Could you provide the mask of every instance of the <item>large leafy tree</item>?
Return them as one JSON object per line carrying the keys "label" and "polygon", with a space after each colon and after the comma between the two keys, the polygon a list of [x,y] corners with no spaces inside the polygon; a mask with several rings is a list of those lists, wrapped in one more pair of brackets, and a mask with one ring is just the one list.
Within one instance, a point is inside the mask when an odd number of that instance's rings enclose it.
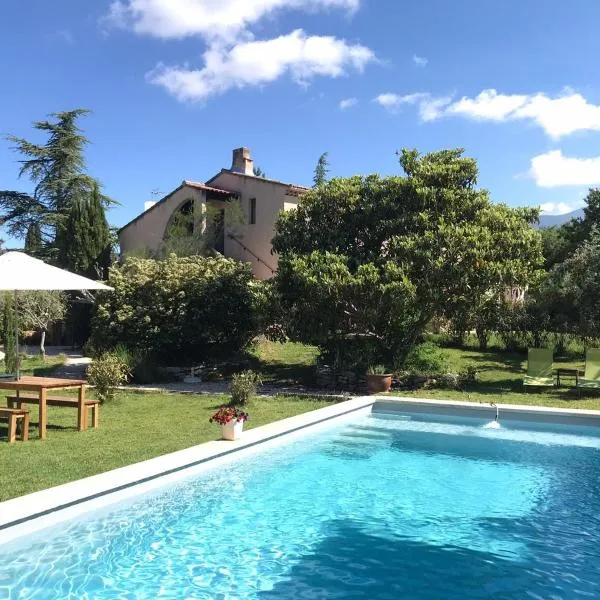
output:
{"label": "large leafy tree", "polygon": [[[34,122],[34,128],[48,137],[44,144],[33,143],[23,138],[12,136],[7,138],[22,157],[19,176],[28,178],[34,186],[32,193],[17,191],[0,191],[0,220],[13,237],[24,238],[29,235],[41,239],[41,246],[48,256],[57,259],[58,249],[70,243],[67,222],[69,213],[76,202],[87,200],[98,186],[98,182],[86,173],[84,150],[89,141],[78,126],[78,120],[89,112],[83,108],[51,114],[50,119]],[[104,206],[110,202],[108,198],[100,196]]]}
{"label": "large leafy tree", "polygon": [[600,337],[600,260],[600,234],[596,231],[591,234],[590,239],[586,241],[567,259],[553,268],[540,290],[539,297],[549,315],[554,330],[558,332],[567,332],[577,333],[583,337],[594,338]]}
{"label": "large leafy tree", "polygon": [[476,160],[464,157],[461,148],[421,155],[416,151],[402,151],[399,159],[406,175],[383,178],[377,175],[334,180],[316,187],[302,198],[296,211],[282,214],[272,245],[281,256],[279,272],[275,283],[291,334],[304,341],[326,346],[351,336],[363,336],[377,340],[377,351],[387,357],[395,355],[401,360],[432,318],[465,305],[479,303],[483,296],[504,286],[527,285],[542,263],[540,234],[532,228],[539,212],[533,209],[515,209],[492,203],[487,192],[476,187],[478,170]]}

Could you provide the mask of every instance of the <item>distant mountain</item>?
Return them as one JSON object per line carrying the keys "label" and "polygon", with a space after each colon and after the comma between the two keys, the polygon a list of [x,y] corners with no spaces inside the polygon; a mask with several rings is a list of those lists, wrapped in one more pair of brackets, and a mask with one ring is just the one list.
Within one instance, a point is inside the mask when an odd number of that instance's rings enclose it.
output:
{"label": "distant mountain", "polygon": [[539,227],[542,228],[546,227],[559,226],[564,224],[573,219],[578,218],[583,218],[584,215],[583,208],[570,213],[559,215],[540,215]]}

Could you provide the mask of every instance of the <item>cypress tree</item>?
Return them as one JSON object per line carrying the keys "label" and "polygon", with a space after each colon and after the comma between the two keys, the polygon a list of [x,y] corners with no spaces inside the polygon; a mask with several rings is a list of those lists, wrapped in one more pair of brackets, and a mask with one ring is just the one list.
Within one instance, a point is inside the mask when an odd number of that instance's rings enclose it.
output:
{"label": "cypress tree", "polygon": [[2,331],[2,337],[4,342],[5,362],[5,369],[7,373],[15,373],[17,366],[16,346],[15,327],[15,306],[12,292],[5,292],[3,300]]}
{"label": "cypress tree", "polygon": [[320,157],[316,166],[313,179],[314,187],[317,187],[323,184],[327,181],[327,176],[329,172],[328,152],[324,152]]}
{"label": "cypress tree", "polygon": [[95,184],[89,197],[85,199],[78,199],[73,202],[65,223],[65,229],[68,233],[68,239],[59,249],[59,262],[73,272],[92,278],[104,278],[110,262],[111,238],[100,191],[99,186]]}
{"label": "cypress tree", "polygon": [[42,250],[42,242],[41,229],[39,223],[33,222],[29,227],[26,234],[24,248],[27,253],[36,256],[40,254]]}

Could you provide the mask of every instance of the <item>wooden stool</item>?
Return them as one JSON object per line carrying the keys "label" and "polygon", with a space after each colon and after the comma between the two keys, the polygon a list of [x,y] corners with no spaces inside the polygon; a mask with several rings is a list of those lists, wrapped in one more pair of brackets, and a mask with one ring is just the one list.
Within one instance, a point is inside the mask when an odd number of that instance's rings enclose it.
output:
{"label": "wooden stool", "polygon": [[29,415],[29,410],[18,408],[8,408],[0,407],[0,418],[8,418],[8,443],[14,443],[16,439],[17,422],[21,420],[21,441],[28,441],[30,416]]}

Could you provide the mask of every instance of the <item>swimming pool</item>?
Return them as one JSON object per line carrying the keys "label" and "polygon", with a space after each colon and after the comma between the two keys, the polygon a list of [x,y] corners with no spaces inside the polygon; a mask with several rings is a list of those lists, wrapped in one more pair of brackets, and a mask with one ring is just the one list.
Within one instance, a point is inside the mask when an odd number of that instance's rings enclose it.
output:
{"label": "swimming pool", "polygon": [[509,421],[499,430],[482,428],[486,420],[426,413],[376,414],[360,416],[230,462],[169,487],[39,533],[17,545],[0,546],[0,599],[217,598],[436,598],[587,598],[600,597],[600,439],[596,428]]}

